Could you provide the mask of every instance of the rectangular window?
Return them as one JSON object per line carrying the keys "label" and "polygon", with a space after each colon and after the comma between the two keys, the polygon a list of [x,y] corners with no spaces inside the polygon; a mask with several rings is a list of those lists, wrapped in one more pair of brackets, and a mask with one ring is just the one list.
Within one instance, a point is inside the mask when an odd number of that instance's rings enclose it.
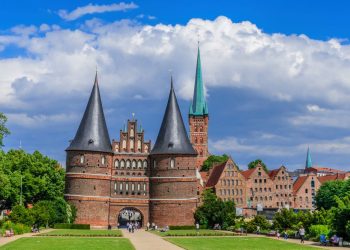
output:
{"label": "rectangular window", "polygon": [[115,180],[114,185],[114,192],[117,192],[117,182]]}

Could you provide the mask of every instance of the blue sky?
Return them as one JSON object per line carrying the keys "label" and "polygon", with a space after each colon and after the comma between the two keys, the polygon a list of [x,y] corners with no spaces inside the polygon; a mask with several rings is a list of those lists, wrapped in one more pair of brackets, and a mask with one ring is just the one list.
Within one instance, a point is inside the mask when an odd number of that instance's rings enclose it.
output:
{"label": "blue sky", "polygon": [[198,36],[201,43],[203,74],[210,114],[210,151],[217,154],[228,153],[243,169],[251,160],[262,158],[272,170],[283,164],[292,169],[304,167],[307,147],[310,146],[314,165],[350,170],[348,155],[350,149],[350,48],[348,44],[350,17],[348,13],[350,5],[347,1],[292,1],[286,3],[279,1],[174,1],[136,1],[130,2],[104,1],[4,1],[0,11],[0,111],[8,116],[11,135],[5,139],[5,150],[19,147],[20,140],[25,150],[32,151],[36,149],[64,163],[65,151],[69,140],[73,138],[83,113],[92,85],[97,64],[100,77],[100,88],[111,138],[118,139],[119,130],[134,111],[146,131],[146,137],[154,141],[158,131],[164,110],[169,87],[170,70],[174,74],[175,86],[185,122],[193,88]]}

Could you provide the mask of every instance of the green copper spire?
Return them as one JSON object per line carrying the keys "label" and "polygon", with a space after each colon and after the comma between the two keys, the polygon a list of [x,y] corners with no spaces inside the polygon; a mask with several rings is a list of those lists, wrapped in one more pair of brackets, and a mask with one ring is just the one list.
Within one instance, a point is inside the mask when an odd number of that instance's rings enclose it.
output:
{"label": "green copper spire", "polygon": [[311,168],[312,166],[311,154],[310,153],[309,147],[308,146],[307,155],[306,162],[306,166],[304,167],[308,168]]}
{"label": "green copper spire", "polygon": [[197,62],[196,71],[195,81],[195,85],[193,99],[191,106],[190,105],[189,115],[199,116],[208,115],[208,107],[205,98],[204,94],[204,90],[202,78],[201,62],[200,57],[200,50],[198,46]]}

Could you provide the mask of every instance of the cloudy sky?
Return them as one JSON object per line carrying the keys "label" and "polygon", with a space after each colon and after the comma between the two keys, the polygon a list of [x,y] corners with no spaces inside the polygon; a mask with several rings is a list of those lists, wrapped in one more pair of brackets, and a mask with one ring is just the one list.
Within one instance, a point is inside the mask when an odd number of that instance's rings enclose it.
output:
{"label": "cloudy sky", "polygon": [[11,135],[5,139],[5,150],[21,146],[28,151],[39,150],[64,164],[65,152],[69,140],[73,138],[85,108],[92,87],[96,66],[98,70],[101,94],[111,138],[118,139],[118,134],[124,123],[134,113],[146,131],[146,138],[155,141],[165,107],[171,72],[174,76],[175,87],[186,124],[188,110],[193,91],[197,45],[200,40],[203,73],[210,116],[210,152],[217,154],[228,153],[243,169],[252,159],[261,158],[272,169],[284,164],[290,169],[302,168],[305,164],[306,150],[310,146],[314,165],[331,167],[349,170],[350,134],[350,50],[349,40],[350,6],[345,0],[332,3],[313,1],[290,1],[289,5],[278,1],[189,1],[138,1],[130,2],[102,1],[32,1],[4,1],[0,10],[0,111],[7,115]]}

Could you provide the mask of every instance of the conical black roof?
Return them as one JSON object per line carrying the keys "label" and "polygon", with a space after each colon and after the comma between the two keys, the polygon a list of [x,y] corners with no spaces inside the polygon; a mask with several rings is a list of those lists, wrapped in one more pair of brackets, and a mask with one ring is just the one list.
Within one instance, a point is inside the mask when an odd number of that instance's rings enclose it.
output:
{"label": "conical black roof", "polygon": [[105,120],[101,99],[98,84],[97,73],[96,73],[94,85],[84,114],[74,139],[66,150],[75,150],[107,152],[112,152],[112,149],[109,135]]}
{"label": "conical black roof", "polygon": [[177,100],[174,90],[173,86],[173,82],[171,78],[171,87],[168,101],[167,105],[161,126],[157,139],[153,148],[150,154],[152,155],[157,154],[176,154],[195,155],[197,154],[191,144],[187,134]]}

